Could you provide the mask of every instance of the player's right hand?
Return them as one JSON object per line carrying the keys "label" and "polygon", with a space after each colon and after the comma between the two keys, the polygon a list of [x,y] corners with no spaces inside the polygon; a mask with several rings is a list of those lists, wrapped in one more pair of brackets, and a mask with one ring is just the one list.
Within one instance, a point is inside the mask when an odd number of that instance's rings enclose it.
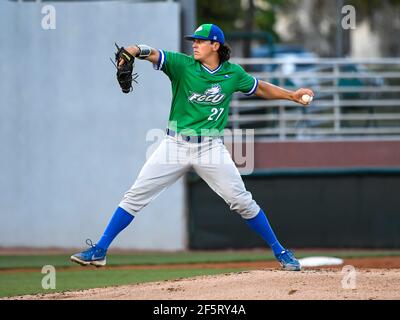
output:
{"label": "player's right hand", "polygon": [[293,95],[293,101],[302,104],[303,106],[307,106],[311,103],[309,102],[303,101],[302,98],[303,95],[308,95],[312,97],[314,97],[314,93],[311,89],[307,88],[301,88],[297,90],[296,90]]}

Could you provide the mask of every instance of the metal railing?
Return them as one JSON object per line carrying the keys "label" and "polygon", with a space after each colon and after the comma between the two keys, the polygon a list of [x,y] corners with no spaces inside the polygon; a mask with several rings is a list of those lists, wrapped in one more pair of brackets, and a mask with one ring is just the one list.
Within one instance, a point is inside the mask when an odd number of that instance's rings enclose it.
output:
{"label": "metal railing", "polygon": [[280,140],[357,139],[389,139],[400,139],[400,58],[364,59],[329,59],[325,58],[313,59],[303,59],[237,58],[231,60],[241,65],[251,74],[257,78],[283,87],[292,90],[302,87],[308,87],[314,90],[315,94],[314,100],[310,106],[306,108],[292,102],[283,100],[263,100],[254,96],[248,97],[236,93],[232,99],[228,127],[233,128],[255,128],[256,138],[263,138]]}

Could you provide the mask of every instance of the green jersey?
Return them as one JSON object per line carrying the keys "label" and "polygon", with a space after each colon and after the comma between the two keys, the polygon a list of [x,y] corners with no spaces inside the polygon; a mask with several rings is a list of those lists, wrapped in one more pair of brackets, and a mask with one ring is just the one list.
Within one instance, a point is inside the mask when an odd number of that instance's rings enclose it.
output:
{"label": "green jersey", "polygon": [[228,119],[229,105],[234,92],[239,91],[249,95],[253,94],[256,90],[258,85],[258,80],[246,73],[242,67],[236,64],[227,61],[223,63],[216,69],[212,71],[190,56],[181,53],[159,50],[160,57],[156,68],[161,70],[168,76],[171,81],[172,89],[172,100],[169,121],[169,128],[182,134],[198,136],[201,135],[222,135]]}

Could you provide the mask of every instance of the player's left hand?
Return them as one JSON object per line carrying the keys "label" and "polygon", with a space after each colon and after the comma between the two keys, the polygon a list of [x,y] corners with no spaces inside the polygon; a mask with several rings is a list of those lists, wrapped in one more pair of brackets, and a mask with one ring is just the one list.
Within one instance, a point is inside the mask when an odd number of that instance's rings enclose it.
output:
{"label": "player's left hand", "polygon": [[133,73],[134,67],[135,57],[128,51],[124,47],[120,47],[115,43],[117,50],[115,54],[115,62],[110,58],[117,70],[116,76],[119,84],[121,88],[124,93],[130,93],[133,89],[132,83],[133,81],[137,83],[136,78],[138,77],[137,73]]}
{"label": "player's left hand", "polygon": [[[314,98],[314,93],[311,89],[305,88],[301,88],[297,90],[296,90],[293,95],[293,101],[301,104],[304,106],[308,106],[312,100],[313,96]],[[303,96],[306,95],[307,95],[311,97],[311,101],[307,101],[303,100]]]}
{"label": "player's left hand", "polygon": [[[128,46],[125,50],[134,57],[136,57],[138,53],[138,47],[136,46]],[[126,62],[122,55],[119,57],[118,66],[124,65],[123,64]]]}

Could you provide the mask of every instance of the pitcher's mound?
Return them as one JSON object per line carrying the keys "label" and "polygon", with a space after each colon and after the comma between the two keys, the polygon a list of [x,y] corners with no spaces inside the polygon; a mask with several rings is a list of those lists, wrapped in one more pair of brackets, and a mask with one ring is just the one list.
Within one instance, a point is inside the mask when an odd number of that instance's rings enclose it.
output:
{"label": "pitcher's mound", "polygon": [[400,269],[357,269],[351,274],[343,272],[339,269],[317,269],[294,272],[266,269],[210,276],[201,276],[192,278],[158,282],[93,289],[81,291],[18,297],[22,299],[121,299],[144,300],[183,300],[187,299],[218,300],[232,300],[303,299],[400,299]]}

